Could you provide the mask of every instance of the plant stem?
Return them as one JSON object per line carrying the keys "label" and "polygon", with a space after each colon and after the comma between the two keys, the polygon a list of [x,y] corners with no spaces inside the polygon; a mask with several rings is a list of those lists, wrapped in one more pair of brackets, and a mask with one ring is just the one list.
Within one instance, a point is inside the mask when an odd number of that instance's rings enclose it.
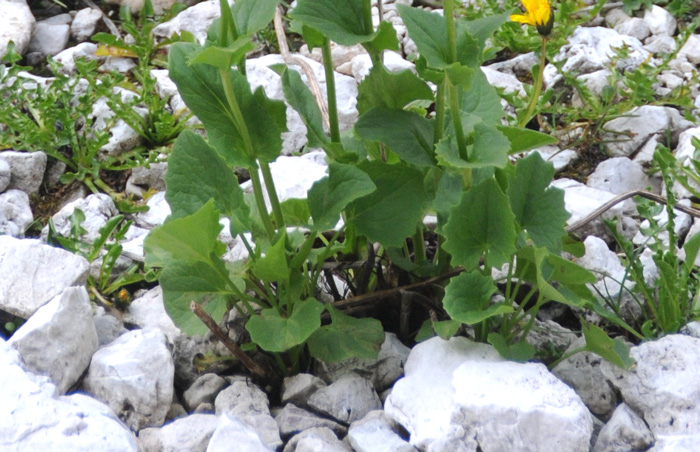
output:
{"label": "plant stem", "polygon": [[547,38],[543,35],[542,40],[539,65],[537,77],[534,84],[534,89],[525,115],[521,119],[518,124],[519,127],[524,127],[529,121],[531,119],[540,95],[543,82],[543,75],[546,58],[546,46]]}
{"label": "plant stem", "polygon": [[422,224],[419,224],[412,238],[415,263],[420,264],[425,263],[427,259],[422,227]]}
{"label": "plant stem", "polygon": [[335,81],[330,42],[329,38],[324,38],[323,48],[322,46],[323,63],[325,72],[328,110],[329,115],[331,142],[340,143],[340,136],[336,96]]}
{"label": "plant stem", "polygon": [[449,62],[452,63],[456,62],[457,58],[456,45],[456,34],[454,14],[454,0],[446,0],[443,2],[444,14],[445,18],[447,27],[447,35],[449,54]]}
{"label": "plant stem", "polygon": [[[228,73],[230,69],[220,69],[219,73],[232,116],[232,119],[237,129],[243,140],[246,151],[249,156],[254,155],[254,150],[251,138],[241,110],[234,92],[233,85]],[[267,207],[264,200],[260,178],[257,172],[257,168],[253,168],[249,171],[254,192],[254,195],[260,216],[270,240],[272,240],[275,234],[275,230],[267,212]]]}
{"label": "plant stem", "polygon": [[275,187],[274,182],[268,162],[260,162],[260,166],[261,170],[272,208],[276,223],[277,228],[281,229],[285,227],[285,222],[279,200]]}
{"label": "plant stem", "polygon": [[443,82],[437,85],[436,99],[435,104],[435,113],[434,136],[434,146],[442,139],[444,131],[445,113],[445,99],[446,95],[445,84],[445,80]]}

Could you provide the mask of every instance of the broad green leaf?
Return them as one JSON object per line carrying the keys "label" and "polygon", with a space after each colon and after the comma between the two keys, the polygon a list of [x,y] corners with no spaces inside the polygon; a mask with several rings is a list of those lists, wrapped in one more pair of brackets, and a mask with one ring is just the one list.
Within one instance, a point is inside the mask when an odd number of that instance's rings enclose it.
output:
{"label": "broad green leaf", "polygon": [[[307,201],[308,200],[296,198],[291,198],[282,202],[280,206],[287,226],[308,226],[310,217],[310,213]],[[272,218],[273,222],[274,218]]]}
{"label": "broad green leaf", "polygon": [[219,213],[212,199],[196,212],[188,216],[168,221],[151,231],[144,241],[145,262],[148,267],[165,267],[176,261],[191,262],[210,262],[211,254],[216,248],[217,238],[222,228],[219,222]]}
{"label": "broad green leaf", "polygon": [[402,109],[411,102],[418,100],[433,100],[433,93],[428,84],[408,69],[397,73],[388,72],[381,64],[373,67],[368,75],[358,86],[358,110],[361,115],[373,107],[382,107],[396,109]]}
{"label": "broad green leaf", "polygon": [[[252,93],[246,77],[237,71],[231,70],[226,72],[243,119],[242,124],[238,121],[228,102],[222,82],[220,72],[217,68],[206,64],[187,65],[189,58],[201,50],[201,46],[189,43],[176,43],[170,49],[170,75],[187,105],[203,123],[207,131],[210,143],[231,166],[241,166],[251,169],[256,167],[255,158],[268,162],[273,160],[279,155],[282,145],[281,133],[286,130],[286,108],[283,102],[267,99],[261,87]],[[250,139],[248,144],[246,136]]]}
{"label": "broad green leaf", "polygon": [[250,36],[245,36],[238,39],[228,47],[223,47],[213,46],[207,47],[196,53],[189,59],[188,64],[207,64],[220,69],[228,70],[231,65],[245,57],[248,52],[254,50],[255,46],[252,42]]}
{"label": "broad green leaf", "polygon": [[457,86],[461,87],[463,89],[467,90],[470,88],[471,84],[475,71],[467,66],[464,66],[459,63],[455,63],[445,69],[445,72],[451,84]]}
{"label": "broad green leaf", "polygon": [[309,351],[313,357],[327,363],[337,362],[350,358],[360,358],[375,359],[385,338],[383,327],[378,320],[370,318],[354,318],[327,304],[326,309],[330,312],[332,323],[319,328],[308,340]]}
{"label": "broad green leaf", "polygon": [[685,252],[685,259],[683,264],[687,272],[691,272],[695,266],[695,261],[697,256],[700,249],[700,233],[696,233],[694,236],[686,240],[683,248]]}
{"label": "broad green leaf", "polygon": [[319,148],[324,146],[329,140],[324,131],[321,112],[315,99],[309,88],[302,80],[301,76],[295,70],[285,69],[282,73],[281,77],[283,90],[286,100],[299,114],[307,129],[307,146],[311,148]]}
{"label": "broad green leaf", "polygon": [[444,16],[429,11],[405,5],[399,4],[397,9],[401,18],[406,26],[410,38],[414,41],[421,56],[426,59],[428,66],[438,69],[443,69],[451,64],[447,42],[447,34]]}
{"label": "broad green leaf", "polygon": [[216,207],[226,216],[234,221],[234,231],[241,232],[250,230],[249,217],[249,210],[243,199],[243,193],[231,168],[207,142],[199,135],[191,131],[184,131],[174,143],[172,152],[168,161],[168,170],[166,174],[166,198],[172,211],[171,220],[193,214],[210,200],[214,201]]}
{"label": "broad green leaf", "polygon": [[353,201],[346,208],[346,223],[355,227],[358,233],[387,247],[394,246],[401,246],[405,238],[413,234],[418,223],[422,219],[425,196],[422,173],[413,167],[402,163],[391,165],[378,161],[366,161],[358,165],[360,169],[367,173],[377,188],[373,193]]}
{"label": "broad green leaf", "polygon": [[292,18],[311,28],[318,30],[331,40],[339,44],[349,46],[369,41],[374,37],[374,31],[365,29],[363,17],[363,0],[346,0],[342,1],[330,0],[299,0],[294,10],[291,14]]}
{"label": "broad green leaf", "polygon": [[503,358],[518,362],[526,362],[530,360],[535,356],[536,350],[534,346],[525,341],[520,341],[510,345],[501,334],[495,333],[489,333],[487,340],[499,353]]}
{"label": "broad green leaf", "polygon": [[318,231],[328,230],[334,228],[338,222],[341,211],[352,201],[373,192],[377,188],[365,172],[353,165],[329,163],[329,176],[316,182],[309,191],[307,200],[310,212],[314,222],[313,228]]}
{"label": "broad green leaf", "polygon": [[368,140],[381,141],[405,161],[418,166],[434,166],[433,149],[433,140],[434,130],[433,121],[427,119],[416,113],[404,110],[375,107],[363,114],[355,124],[355,131],[361,137]]}
{"label": "broad green leaf", "polygon": [[491,37],[493,33],[499,29],[502,24],[509,20],[509,13],[502,13],[502,14],[486,16],[482,18],[470,21],[460,21],[468,30],[471,35],[476,39],[481,50],[484,49],[486,41]]}
{"label": "broad green leaf", "polygon": [[321,325],[320,316],[324,309],[324,305],[313,298],[294,302],[294,310],[288,318],[283,317],[274,309],[266,309],[261,311],[260,315],[253,315],[245,325],[251,336],[251,340],[264,350],[270,352],[284,352],[297,345],[304,343]]}
{"label": "broad green leaf", "polygon": [[217,321],[221,319],[228,309],[227,299],[232,296],[229,286],[230,282],[227,276],[227,271],[222,261],[218,260],[206,262],[174,262],[165,267],[158,278],[163,291],[164,306],[166,311],[176,325],[187,335],[203,335],[209,330],[190,309],[190,304],[193,300],[198,303]]}
{"label": "broad green leaf", "polygon": [[501,100],[495,89],[488,81],[486,77],[481,70],[475,70],[470,89],[462,91],[460,110],[462,115],[468,114],[472,114],[480,118],[487,124],[494,126],[500,126],[504,113],[501,103]]}
{"label": "broad green leaf", "polygon": [[264,28],[271,22],[274,16],[277,6],[281,0],[236,0],[232,7],[233,17],[239,36],[248,35],[252,35]]}
{"label": "broad green leaf", "polygon": [[513,308],[505,303],[490,303],[491,297],[497,289],[492,278],[484,275],[477,271],[463,273],[452,279],[446,287],[443,302],[443,306],[452,319],[471,325],[478,323],[490,317],[512,312]]}
{"label": "broad green leaf", "polygon": [[378,26],[372,39],[362,44],[370,55],[380,55],[382,51],[386,50],[399,51],[399,43],[395,29],[391,23],[383,20]]}
{"label": "broad green leaf", "polygon": [[586,350],[590,352],[594,353],[615,365],[624,369],[629,369],[635,364],[635,360],[629,354],[629,347],[621,340],[617,338],[611,339],[604,330],[592,324],[584,324],[582,326],[582,330],[586,343]]}
{"label": "broad green leaf", "polygon": [[545,247],[553,252],[561,251],[561,239],[566,233],[565,226],[570,214],[565,208],[563,191],[549,186],[554,175],[554,169],[552,165],[543,161],[539,153],[532,153],[527,157],[519,160],[516,165],[514,176],[509,182],[508,191],[511,207],[516,219],[522,230],[526,231],[536,245]]}
{"label": "broad green leaf", "polygon": [[463,323],[456,320],[445,320],[443,321],[438,321],[432,322],[432,327],[435,333],[441,338],[445,340],[448,340],[454,336],[457,332],[462,324]]}
{"label": "broad green leaf", "polygon": [[504,126],[496,126],[499,131],[509,140],[510,144],[509,154],[513,154],[522,152],[541,147],[547,145],[557,143],[558,139],[553,136],[535,131],[530,129],[524,128]]}
{"label": "broad green leaf", "polygon": [[451,210],[449,219],[444,229],[446,239],[444,247],[452,256],[452,264],[457,265],[463,265],[468,271],[478,266],[480,258],[485,254],[489,267],[497,267],[509,261],[511,257],[516,251],[515,241],[517,236],[514,224],[514,216],[510,208],[507,196],[502,191],[494,179],[486,179],[463,194],[460,203]]}
{"label": "broad green leaf", "polygon": [[272,245],[266,251],[265,256],[256,260],[252,270],[255,275],[263,281],[276,282],[288,282],[290,274],[286,253],[286,233],[282,233]]}
{"label": "broad green leaf", "polygon": [[480,122],[474,125],[474,143],[472,147],[469,151],[469,162],[473,168],[492,166],[495,167],[504,167],[508,162],[507,154],[510,147],[510,144],[506,137],[494,127],[485,123]]}

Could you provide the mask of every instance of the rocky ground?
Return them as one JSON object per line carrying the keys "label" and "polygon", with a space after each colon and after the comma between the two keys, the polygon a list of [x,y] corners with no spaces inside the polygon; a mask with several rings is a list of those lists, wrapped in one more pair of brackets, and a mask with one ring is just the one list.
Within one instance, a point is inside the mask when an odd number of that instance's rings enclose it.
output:
{"label": "rocky ground", "polygon": [[[588,352],[577,353],[549,370],[544,364],[507,362],[491,347],[459,336],[447,341],[435,337],[410,348],[389,332],[377,359],[323,365],[284,380],[280,388],[256,381],[239,368],[202,365],[202,358],[230,354],[214,337],[185,337],[166,314],[159,286],[138,290],[126,310],[106,309],[92,302],[85,282],[100,264],[47,244],[48,227],[39,234],[34,213],[42,186],[56,179],[54,165],[43,152],[0,151],[0,278],[0,321],[23,324],[0,342],[0,450],[12,451],[314,451],[596,451],[695,451],[700,437],[700,325],[692,322],[680,333],[631,347],[636,365],[627,372]],[[536,150],[553,162],[560,176],[552,184],[564,190],[572,226],[618,195],[641,189],[661,194],[663,180],[648,171],[657,143],[666,144],[681,163],[693,156],[700,128],[693,108],[700,108],[699,89],[693,85],[700,62],[700,35],[692,35],[658,76],[653,88],[660,97],[687,83],[690,109],[664,105],[643,105],[603,124],[601,137],[607,157],[591,168],[581,147],[566,147],[575,140],[560,131],[561,145]],[[612,48],[627,45],[627,52],[614,62],[620,71],[656,62],[677,45],[678,23],[666,9],[654,5],[633,17],[612,6],[584,26],[576,28],[545,71],[545,89],[563,84],[561,71],[573,73],[598,96],[611,76]],[[44,4],[41,17],[22,0],[0,0],[0,16],[6,24],[0,32],[0,55],[11,40],[29,64],[53,55],[70,75],[76,56],[93,57],[98,47],[88,39],[104,25],[101,10],[90,7],[65,14],[57,5]],[[125,191],[140,197],[148,191],[148,211],[133,215],[134,224],[123,239],[122,268],[143,261],[143,237],[170,214],[163,192],[166,162],[132,170]],[[281,200],[304,196],[312,184],[325,175],[326,164],[320,151],[292,157],[305,143],[305,127],[290,108],[284,154],[271,166]],[[601,220],[597,217],[575,231],[584,239],[586,254],[577,262],[600,275],[598,290],[616,293],[626,271]],[[94,242],[101,227],[119,212],[109,196],[79,191],[66,194],[51,217],[58,233],[69,234],[75,208],[85,212],[83,239]],[[341,129],[351,128],[356,117],[357,84],[369,72],[370,60],[359,48],[334,47]],[[524,96],[523,74],[533,65],[534,53],[507,58],[482,68],[491,83],[509,93]],[[218,2],[206,1],[192,5],[154,31],[161,38],[186,29],[200,39],[218,12]],[[540,319],[532,344],[572,350],[583,344],[580,335],[554,322],[553,317]],[[248,77],[253,87],[262,86],[270,98],[283,99],[278,75],[267,67],[283,60],[272,54],[248,60]],[[383,17],[396,27],[404,52],[385,55],[390,70],[413,67],[405,57],[415,50],[391,0],[385,0]],[[634,202],[612,205],[602,217],[617,218],[625,235],[639,245],[644,239]],[[184,106],[165,70],[157,70],[157,94],[170,97],[170,107],[176,112]],[[132,130],[119,123],[111,129],[110,149],[127,149],[138,141]],[[679,237],[689,237],[700,229],[700,221],[680,212],[674,221]],[[127,58],[101,57],[101,64],[127,72],[133,63]],[[322,82],[325,78],[318,54],[300,52]],[[223,237],[232,260],[245,256],[238,240]],[[681,204],[691,205],[690,193],[679,185],[673,188]],[[233,313],[225,324],[234,340],[241,331]],[[642,262],[650,279],[658,278],[658,269],[642,254]],[[579,108],[586,102],[573,95],[571,106]],[[569,178],[583,170],[588,177]],[[156,10],[169,7],[157,2]],[[33,228],[35,237],[25,236]]]}

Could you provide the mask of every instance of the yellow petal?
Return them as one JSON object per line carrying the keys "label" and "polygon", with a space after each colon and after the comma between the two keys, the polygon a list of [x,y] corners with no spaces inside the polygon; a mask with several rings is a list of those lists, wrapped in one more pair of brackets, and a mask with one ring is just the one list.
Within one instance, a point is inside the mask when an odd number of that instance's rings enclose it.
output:
{"label": "yellow petal", "polygon": [[532,25],[536,25],[535,24],[531,19],[529,16],[523,15],[510,15],[510,20],[514,22]]}

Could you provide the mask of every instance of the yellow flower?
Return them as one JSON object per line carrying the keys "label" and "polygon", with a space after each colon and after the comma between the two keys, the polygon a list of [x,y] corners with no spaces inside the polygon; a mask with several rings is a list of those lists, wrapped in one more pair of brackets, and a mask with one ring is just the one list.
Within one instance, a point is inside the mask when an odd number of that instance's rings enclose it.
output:
{"label": "yellow flower", "polygon": [[541,35],[546,36],[550,33],[552,28],[554,19],[551,9],[549,0],[521,0],[526,12],[525,14],[515,14],[510,16],[510,20],[515,22],[527,24],[535,26]]}

